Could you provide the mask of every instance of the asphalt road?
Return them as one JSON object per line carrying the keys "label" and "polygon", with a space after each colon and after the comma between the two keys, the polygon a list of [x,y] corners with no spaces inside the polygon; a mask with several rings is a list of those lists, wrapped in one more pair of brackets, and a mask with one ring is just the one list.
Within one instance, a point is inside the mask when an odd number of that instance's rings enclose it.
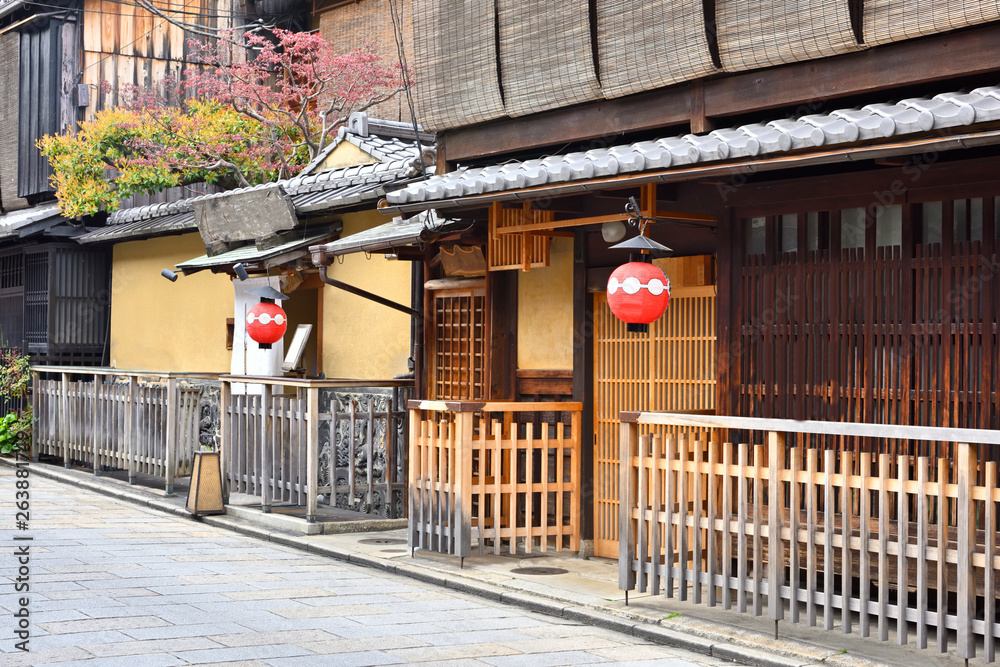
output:
{"label": "asphalt road", "polygon": [[[0,519],[4,554],[0,593],[0,665],[126,665],[136,667],[194,664],[351,666],[413,663],[509,667],[602,664],[673,667],[722,664],[721,660],[650,644],[627,636],[502,605],[400,577],[274,545],[192,521],[165,515],[29,474],[26,486],[10,468],[1,468],[0,485],[4,514]],[[27,524],[18,526],[17,503],[27,501]]]}

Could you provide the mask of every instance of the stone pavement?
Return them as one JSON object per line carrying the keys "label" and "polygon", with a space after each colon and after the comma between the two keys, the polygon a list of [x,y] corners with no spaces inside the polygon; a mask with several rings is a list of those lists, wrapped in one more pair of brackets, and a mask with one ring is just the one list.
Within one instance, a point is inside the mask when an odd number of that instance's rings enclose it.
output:
{"label": "stone pavement", "polygon": [[[14,521],[14,470],[0,467],[0,494],[8,511],[2,519],[4,551],[0,661],[3,665],[139,665],[152,667],[187,664],[294,665],[376,665],[418,662],[448,665],[492,665],[496,666],[605,664],[673,667],[722,664],[721,660],[576,622],[541,614],[408,578],[308,553],[142,507],[34,475],[30,477],[30,517],[28,530],[17,530]],[[19,652],[11,635],[21,596],[30,599],[30,653]],[[30,592],[12,592],[17,566],[10,554],[19,545],[28,545]]]}
{"label": "stone pavement", "polygon": [[[476,556],[466,559],[462,569],[457,558],[417,550],[413,558],[405,545],[405,530],[345,532],[349,526],[333,527],[334,534],[303,534],[302,526],[288,530],[290,519],[277,514],[261,515],[258,508],[254,522],[245,519],[255,513],[245,506],[238,514],[203,518],[200,524],[194,522],[183,508],[184,496],[165,497],[161,488],[133,486],[111,476],[94,477],[90,472],[32,463],[33,479],[52,477],[70,487],[81,487],[157,510],[152,516],[162,518],[164,514],[182,517],[191,530],[212,526],[284,546],[331,559],[365,565],[380,579],[387,572],[439,587],[430,590],[469,593],[486,600],[546,614],[569,621],[618,631],[622,640],[629,637],[752,665],[790,667],[821,664],[866,667],[881,665],[925,665],[937,667],[957,667],[963,661],[928,650],[849,635],[788,623],[780,625],[780,639],[774,639],[774,624],[766,619],[657,596],[631,594],[628,607],[617,585],[617,562],[600,559],[583,560],[571,554]],[[559,576],[536,576],[513,573],[514,568],[533,566],[554,567],[567,571]],[[0,497],[6,497],[6,478],[0,478]],[[367,531],[367,521],[354,526]]]}

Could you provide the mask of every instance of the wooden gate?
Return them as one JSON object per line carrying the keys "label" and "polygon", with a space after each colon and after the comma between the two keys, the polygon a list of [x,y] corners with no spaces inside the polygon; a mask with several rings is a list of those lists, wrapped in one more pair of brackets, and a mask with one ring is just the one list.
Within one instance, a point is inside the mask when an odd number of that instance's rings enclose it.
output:
{"label": "wooden gate", "polygon": [[666,314],[650,326],[650,334],[628,334],[625,325],[610,312],[605,293],[595,293],[594,312],[595,441],[594,458],[594,485],[595,507],[594,540],[595,556],[618,558],[619,460],[619,412],[624,411],[714,411],[715,401],[716,298],[714,285],[690,287],[674,287]]}

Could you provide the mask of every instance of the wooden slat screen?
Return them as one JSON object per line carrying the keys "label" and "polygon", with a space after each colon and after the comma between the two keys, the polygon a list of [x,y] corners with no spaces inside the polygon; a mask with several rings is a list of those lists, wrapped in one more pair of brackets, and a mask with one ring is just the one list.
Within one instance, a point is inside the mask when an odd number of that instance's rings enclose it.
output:
{"label": "wooden slat screen", "polygon": [[722,0],[716,2],[719,50],[722,66],[727,71],[742,71],[846,53],[864,48],[857,44],[852,25],[848,0]]}
{"label": "wooden slat screen", "polygon": [[554,212],[534,210],[527,204],[520,208],[506,209],[499,203],[494,203],[490,211],[489,222],[488,269],[494,271],[548,267],[550,258],[550,237],[527,232],[506,234],[497,233],[502,228],[525,225],[537,225],[543,228],[545,223],[554,221]]}
{"label": "wooden slat screen", "polygon": [[714,285],[698,287],[675,288],[665,315],[651,324],[649,334],[628,334],[624,323],[611,313],[604,293],[596,294],[594,303],[595,451],[594,469],[595,523],[595,555],[616,558],[618,548],[619,416],[621,411],[663,410],[672,411],[712,411],[715,406],[716,295]]}
{"label": "wooden slat screen", "polygon": [[431,358],[432,365],[429,392],[431,399],[464,400],[482,400],[485,396],[485,287],[473,289],[455,290],[441,290],[433,292],[433,332]]}
{"label": "wooden slat screen", "polygon": [[701,0],[598,0],[596,7],[597,33],[601,86],[605,96],[611,98],[642,92],[716,73],[709,49]]}
{"label": "wooden slat screen", "polygon": [[564,0],[557,2],[542,0],[498,0],[501,70],[504,99],[508,116],[520,116],[602,98],[595,70],[591,42],[588,0]]}
{"label": "wooden slat screen", "polygon": [[414,86],[418,116],[423,127],[429,131],[437,131],[487,121],[503,116],[505,111],[500,93],[496,56],[495,8],[492,2],[468,2],[464,0],[426,0],[413,3],[414,39]]}
{"label": "wooden slat screen", "polygon": [[863,23],[865,43],[874,46],[935,33],[944,32],[1000,19],[1000,8],[995,1],[981,0],[866,0],[864,4]]}
{"label": "wooden slat screen", "polygon": [[[900,235],[882,235],[880,220],[852,214],[863,209],[762,217],[767,236],[763,253],[744,255],[734,319],[731,413],[746,416],[991,429],[1000,428],[1000,373],[997,306],[994,283],[1000,271],[1000,258],[996,251],[995,199],[991,197],[898,206]],[[952,453],[946,444],[912,443],[916,450],[902,452],[900,443],[840,438],[838,447],[903,454],[951,457]],[[782,223],[807,251],[780,252],[775,238]],[[851,219],[864,224],[864,236],[851,241]]]}

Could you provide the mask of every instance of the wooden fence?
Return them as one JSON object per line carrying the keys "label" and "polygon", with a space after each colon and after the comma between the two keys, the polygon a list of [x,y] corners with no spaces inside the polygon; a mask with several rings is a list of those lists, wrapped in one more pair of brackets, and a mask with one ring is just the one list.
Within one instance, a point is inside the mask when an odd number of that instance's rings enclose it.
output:
{"label": "wooden fence", "polygon": [[510,553],[516,553],[519,539],[526,554],[538,549],[579,550],[581,403],[503,403],[410,401],[409,546],[460,556],[470,556],[474,532],[477,538],[479,555],[485,553],[485,542],[490,539],[494,553],[499,554],[505,540]]}
{"label": "wooden fence", "polygon": [[[1000,626],[997,622],[998,529],[996,504],[1000,503],[996,463],[979,457],[986,448],[1000,444],[1000,431],[704,416],[645,412],[622,414],[619,588],[651,593],[761,615],[766,607],[771,621],[789,620],[869,636],[927,647],[931,642],[943,653],[953,644],[959,658],[972,658],[981,646],[986,662],[993,662]],[[812,435],[952,443],[953,459],[804,447]],[[661,425],[711,429],[704,441],[682,434],[675,438],[644,432]]]}
{"label": "wooden fence", "polygon": [[127,470],[130,483],[135,483],[138,474],[164,478],[166,493],[173,493],[174,478],[190,475],[194,452],[198,449],[199,406],[202,389],[196,386],[181,387],[180,380],[216,379],[207,374],[141,372],[96,368],[39,366],[33,368],[33,388],[32,397],[34,413],[33,454],[36,460],[43,455],[60,457],[67,468],[75,462],[90,465],[95,475],[108,470]]}
{"label": "wooden fence", "polygon": [[[370,410],[360,413],[353,408],[344,414],[338,412],[334,404],[321,406],[321,391],[331,389],[358,388],[397,388],[413,384],[407,381],[327,380],[222,375],[221,441],[223,477],[227,496],[232,492],[260,496],[263,512],[270,512],[274,504],[305,506],[307,522],[316,522],[319,494],[335,494],[338,490],[353,494],[358,491],[357,479],[363,476],[366,490],[372,496],[380,485],[389,498],[400,487],[402,473],[395,473],[397,456],[405,456],[406,444],[388,436],[390,431],[394,434],[403,415],[390,407],[384,414]],[[328,434],[331,450],[335,447],[337,426],[348,418],[350,456],[347,462],[347,486],[337,489],[335,463],[331,461],[330,483],[320,485],[321,437]],[[375,483],[372,467],[381,447],[389,447],[384,456],[393,464],[387,467],[384,483]],[[380,418],[388,420],[386,438],[382,443],[373,437],[374,421]],[[241,389],[249,383],[263,387],[260,394],[234,392],[234,385]],[[360,440],[364,449],[364,474],[358,471],[357,444]],[[331,460],[337,458],[335,452],[331,451]]]}

